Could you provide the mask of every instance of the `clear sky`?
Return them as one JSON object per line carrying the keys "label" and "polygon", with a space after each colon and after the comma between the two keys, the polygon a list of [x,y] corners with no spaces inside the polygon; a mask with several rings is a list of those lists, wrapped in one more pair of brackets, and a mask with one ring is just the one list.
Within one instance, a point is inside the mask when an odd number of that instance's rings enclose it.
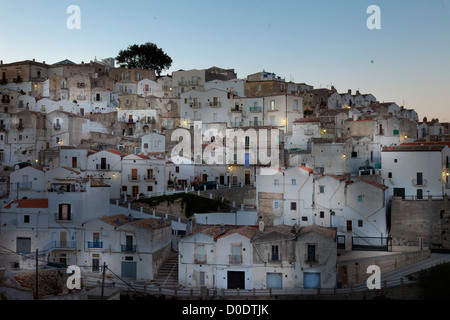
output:
{"label": "clear sky", "polygon": [[[391,101],[417,111],[421,120],[424,116],[450,122],[450,0],[294,0],[276,1],[254,0],[171,0],[146,1],[64,0],[0,0],[0,59],[7,63],[29,59],[54,63],[67,58],[77,63],[114,56],[129,45],[153,42],[163,49],[174,61],[168,73],[181,69],[200,69],[212,67],[234,68],[240,78],[264,70],[273,72],[289,81],[304,82],[317,87],[335,86],[339,92],[359,89],[361,93],[371,93],[380,101]],[[70,14],[65,13],[69,5],[78,5],[81,11],[81,30],[70,30],[65,26]],[[370,30],[365,23],[372,15],[366,11],[370,5],[377,5],[381,11],[380,29]]]}

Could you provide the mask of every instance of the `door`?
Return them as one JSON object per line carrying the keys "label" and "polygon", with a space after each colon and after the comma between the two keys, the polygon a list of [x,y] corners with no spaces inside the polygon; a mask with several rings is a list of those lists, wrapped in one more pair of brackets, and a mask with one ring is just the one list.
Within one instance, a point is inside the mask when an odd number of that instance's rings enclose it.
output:
{"label": "door", "polygon": [[267,273],[266,279],[267,283],[267,288],[270,289],[270,288],[275,289],[282,289],[282,274],[280,273]]}
{"label": "door", "polygon": [[31,238],[27,238],[19,237],[16,240],[16,253],[20,253],[27,254],[31,253]]}
{"label": "door", "polygon": [[321,281],[320,273],[312,272],[304,272],[304,288],[307,289],[315,289],[320,288],[320,279]]}
{"label": "door", "polygon": [[133,261],[122,261],[121,266],[121,277],[126,278],[136,279],[137,271],[137,262]]}
{"label": "door", "polygon": [[139,186],[132,186],[132,197],[137,197],[137,196],[139,193]]}
{"label": "door", "polygon": [[250,185],[251,183],[250,173],[251,172],[247,171],[245,173],[245,185]]}
{"label": "door", "polygon": [[60,233],[60,247],[67,247],[67,232],[63,231],[61,232]]}
{"label": "door", "polygon": [[228,271],[227,274],[227,288],[230,289],[237,289],[237,288],[241,289],[245,289],[245,272],[241,271]]}
{"label": "door", "polygon": [[77,157],[72,157],[72,168],[77,168]]}
{"label": "door", "polygon": [[105,170],[106,168],[106,158],[101,158],[101,168],[99,169]]}

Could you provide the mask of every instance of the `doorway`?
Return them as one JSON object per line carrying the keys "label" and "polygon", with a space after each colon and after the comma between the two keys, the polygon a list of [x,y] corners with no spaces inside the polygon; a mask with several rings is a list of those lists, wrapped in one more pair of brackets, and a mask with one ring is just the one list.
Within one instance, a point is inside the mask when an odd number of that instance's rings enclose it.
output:
{"label": "doorway", "polygon": [[237,289],[237,288],[241,289],[245,289],[245,272],[243,271],[228,271],[227,274],[227,288],[230,289]]}

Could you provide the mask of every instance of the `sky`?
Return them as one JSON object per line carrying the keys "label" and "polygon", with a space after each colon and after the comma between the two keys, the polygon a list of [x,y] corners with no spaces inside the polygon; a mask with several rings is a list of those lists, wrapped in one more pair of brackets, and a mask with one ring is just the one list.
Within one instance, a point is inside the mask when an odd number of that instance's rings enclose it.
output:
{"label": "sky", "polygon": [[[51,64],[66,59],[78,62],[117,56],[118,52],[133,44],[154,43],[173,59],[172,67],[162,73],[169,74],[176,70],[203,69],[214,66],[234,69],[239,78],[264,70],[291,81],[329,88],[333,85],[340,93],[358,90],[362,93],[371,93],[381,102],[393,102],[417,111],[420,121],[425,115],[428,119],[437,118],[442,122],[450,122],[450,103],[448,97],[450,90],[450,0],[293,0],[277,1],[255,0],[171,0],[146,1],[64,0],[0,0],[0,29],[1,35],[0,58],[5,63],[34,59]],[[66,23],[73,13],[66,10],[71,4],[80,8],[80,29],[69,29]],[[380,29],[369,29],[366,24],[376,17]],[[370,5],[379,6],[379,17],[367,10]]]}

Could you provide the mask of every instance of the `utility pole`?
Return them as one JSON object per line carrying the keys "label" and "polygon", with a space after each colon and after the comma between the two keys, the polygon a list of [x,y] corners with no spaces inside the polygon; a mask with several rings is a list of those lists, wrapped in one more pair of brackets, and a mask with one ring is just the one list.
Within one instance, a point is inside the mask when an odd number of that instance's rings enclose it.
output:
{"label": "utility pole", "polygon": [[104,298],[104,286],[105,274],[106,264],[104,261],[103,265],[102,280],[101,295],[101,300],[105,299]]}
{"label": "utility pole", "polygon": [[36,253],[35,260],[36,267],[35,284],[35,300],[38,300],[38,249],[36,249]]}

